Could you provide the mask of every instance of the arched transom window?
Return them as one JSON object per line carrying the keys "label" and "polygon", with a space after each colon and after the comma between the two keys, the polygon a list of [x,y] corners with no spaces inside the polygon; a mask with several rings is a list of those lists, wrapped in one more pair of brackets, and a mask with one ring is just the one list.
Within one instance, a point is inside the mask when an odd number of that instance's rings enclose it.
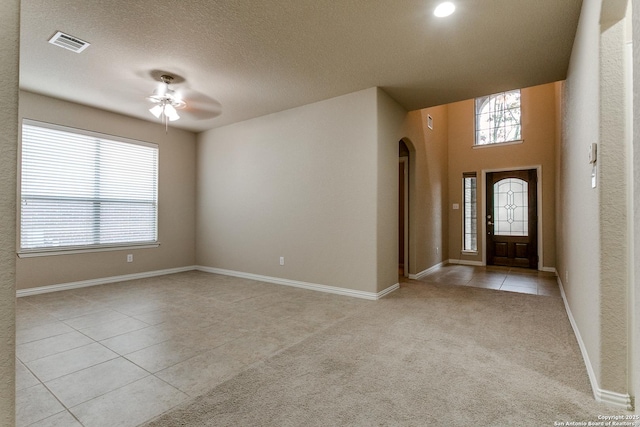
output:
{"label": "arched transom window", "polygon": [[521,140],[521,116],[520,89],[510,91],[477,98],[475,101],[476,145],[483,145],[515,141]]}

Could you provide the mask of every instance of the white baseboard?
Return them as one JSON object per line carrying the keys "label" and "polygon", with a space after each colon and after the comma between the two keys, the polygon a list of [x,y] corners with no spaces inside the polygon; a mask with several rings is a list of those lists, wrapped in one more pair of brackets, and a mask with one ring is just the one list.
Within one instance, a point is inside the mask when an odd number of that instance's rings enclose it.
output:
{"label": "white baseboard", "polygon": [[206,272],[231,276],[284,285],[324,292],[361,298],[371,300],[377,300],[394,291],[399,289],[399,282],[377,293],[361,291],[324,285],[291,280],[221,269],[199,266],[182,267],[138,273],[73,282],[16,290],[16,297],[20,297],[100,285],[119,282],[153,277],[195,270]]}
{"label": "white baseboard", "polygon": [[630,411],[632,411],[633,407],[630,395],[628,394],[622,394],[601,389],[597,389],[595,396],[596,400],[600,402],[604,403],[610,406]]}
{"label": "white baseboard", "polygon": [[453,264],[463,265],[476,266],[483,266],[484,264],[480,261],[465,260],[455,259],[449,259],[446,263]]}
{"label": "white baseboard", "polygon": [[236,277],[265,282],[289,286],[311,290],[372,300],[377,300],[394,291],[399,288],[399,284],[397,283],[381,291],[376,293],[318,284],[274,277],[217,268],[202,266],[195,267],[199,271]]}
{"label": "white baseboard", "polygon": [[571,311],[562,282],[556,271],[557,280],[568,317],[581,351],[585,364],[595,400],[614,407],[630,411],[633,410],[631,398],[629,394],[622,394],[602,389],[599,388],[598,381],[587,351],[586,346],[582,338],[579,330]]}
{"label": "white baseboard", "polygon": [[555,267],[542,267],[540,271],[554,273],[557,277],[557,271]]}
{"label": "white baseboard", "polygon": [[400,287],[399,283],[397,283],[375,294],[376,296],[376,300],[380,299],[385,296],[396,290]]}
{"label": "white baseboard", "polygon": [[16,291],[16,296],[21,297],[46,293],[80,288],[125,281],[159,276],[183,272],[195,270],[196,266],[186,266],[188,267],[183,267],[153,271],[101,278],[46,286],[23,289]]}
{"label": "white baseboard", "polygon": [[441,262],[423,271],[416,274],[409,274],[409,279],[418,280],[422,278],[441,267],[445,264],[445,262]]}

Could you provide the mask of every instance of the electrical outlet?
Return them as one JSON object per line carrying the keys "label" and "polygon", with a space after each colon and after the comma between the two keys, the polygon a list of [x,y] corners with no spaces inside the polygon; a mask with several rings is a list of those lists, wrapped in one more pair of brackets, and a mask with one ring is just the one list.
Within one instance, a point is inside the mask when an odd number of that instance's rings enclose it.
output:
{"label": "electrical outlet", "polygon": [[439,247],[436,247],[436,254],[439,254]]}
{"label": "electrical outlet", "polygon": [[133,262],[133,254],[127,254],[127,262],[129,263]]}
{"label": "electrical outlet", "polygon": [[565,272],[565,284],[568,284],[569,280],[569,273],[567,269]]}
{"label": "electrical outlet", "polygon": [[284,266],[285,264],[285,259],[284,257],[280,257],[280,258],[279,262],[281,266]]}

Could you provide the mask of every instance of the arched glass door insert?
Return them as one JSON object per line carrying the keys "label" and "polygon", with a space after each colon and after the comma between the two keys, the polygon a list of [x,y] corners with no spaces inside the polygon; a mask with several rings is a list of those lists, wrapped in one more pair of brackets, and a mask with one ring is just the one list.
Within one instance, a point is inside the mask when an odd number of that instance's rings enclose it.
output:
{"label": "arched glass door insert", "polygon": [[486,190],[487,204],[486,221],[487,238],[486,245],[487,265],[496,265],[532,268],[538,269],[537,220],[537,170],[533,170],[497,172],[487,174]]}
{"label": "arched glass door insert", "polygon": [[494,184],[493,192],[494,194],[494,234],[502,236],[528,236],[528,182],[518,178],[505,178]]}

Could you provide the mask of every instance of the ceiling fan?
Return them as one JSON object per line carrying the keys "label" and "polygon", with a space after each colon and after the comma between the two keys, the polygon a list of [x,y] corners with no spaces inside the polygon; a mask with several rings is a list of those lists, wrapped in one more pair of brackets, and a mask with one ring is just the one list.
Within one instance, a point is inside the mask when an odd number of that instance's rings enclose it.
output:
{"label": "ceiling fan", "polygon": [[221,106],[219,102],[201,93],[191,90],[187,87],[182,87],[178,90],[174,89],[175,84],[184,83],[185,79],[179,76],[170,74],[163,71],[155,70],[150,73],[155,80],[159,81],[158,85],[151,95],[147,97],[148,101],[154,104],[148,111],[164,123],[166,131],[168,130],[168,122],[172,122],[180,119],[182,114],[188,118],[196,120],[208,119],[216,117],[221,114]]}
{"label": "ceiling fan", "polygon": [[177,112],[177,109],[181,109],[186,106],[186,102],[179,97],[174,90],[168,86],[173,82],[174,77],[166,74],[160,75],[161,83],[154,91],[152,95],[147,98],[150,102],[156,104],[148,110],[157,118],[161,119],[168,129],[168,121],[177,121],[180,117]]}

